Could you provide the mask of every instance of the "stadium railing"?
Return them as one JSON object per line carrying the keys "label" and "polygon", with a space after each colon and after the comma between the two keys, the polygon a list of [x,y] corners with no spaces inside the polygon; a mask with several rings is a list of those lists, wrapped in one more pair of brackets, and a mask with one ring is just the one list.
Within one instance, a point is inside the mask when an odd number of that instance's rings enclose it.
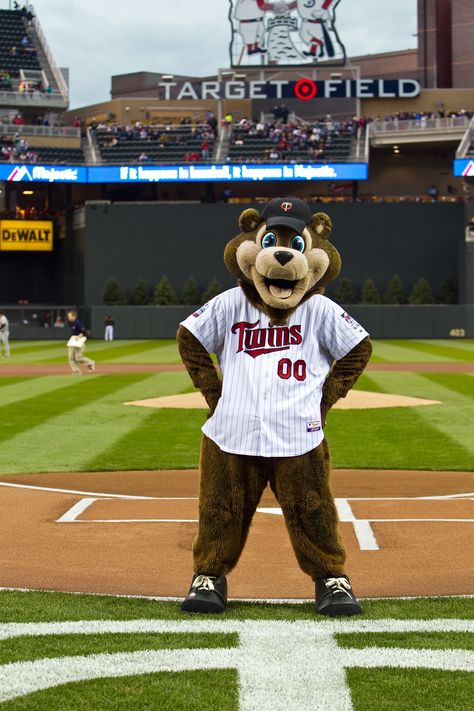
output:
{"label": "stadium railing", "polygon": [[474,155],[474,115],[469,124],[458,148],[456,152],[456,158],[461,159],[465,157]]}

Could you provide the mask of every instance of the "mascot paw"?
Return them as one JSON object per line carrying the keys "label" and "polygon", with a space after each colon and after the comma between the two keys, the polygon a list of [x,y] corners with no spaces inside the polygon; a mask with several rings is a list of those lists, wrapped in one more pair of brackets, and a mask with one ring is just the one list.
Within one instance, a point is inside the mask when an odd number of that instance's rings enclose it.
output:
{"label": "mascot paw", "polygon": [[188,594],[181,606],[181,610],[185,612],[212,613],[220,613],[225,610],[227,602],[227,581],[225,576],[216,577],[199,574],[195,574]]}
{"label": "mascot paw", "polygon": [[315,597],[316,610],[321,614],[331,616],[360,614],[362,610],[352,590],[348,577],[343,574],[338,576],[333,576],[321,577],[316,580],[316,599]]}

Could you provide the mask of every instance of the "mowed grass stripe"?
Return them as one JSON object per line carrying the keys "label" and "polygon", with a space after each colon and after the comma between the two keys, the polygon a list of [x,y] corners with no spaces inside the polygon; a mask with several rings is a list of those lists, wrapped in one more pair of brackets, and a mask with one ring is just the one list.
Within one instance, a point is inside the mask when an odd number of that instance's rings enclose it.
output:
{"label": "mowed grass stripe", "polygon": [[350,687],[354,711],[367,711],[372,708],[381,711],[460,711],[472,708],[472,673],[434,670],[428,669],[410,669],[384,668],[380,669],[350,668],[345,672]]}
{"label": "mowed grass stripe", "polygon": [[451,361],[455,360],[459,362],[472,362],[473,358],[472,351],[464,348],[460,348],[453,345],[442,342],[437,343],[421,341],[410,341],[404,346],[414,353],[422,354],[425,356],[432,358],[433,356],[437,356],[446,361]]}
{"label": "mowed grass stripe", "polygon": [[373,353],[371,359],[372,362],[400,363],[423,362],[445,362],[450,359],[437,353],[433,347],[432,352],[421,352],[413,347],[413,342],[406,340],[395,340],[383,341],[373,340]]}
{"label": "mowed grass stripe", "polygon": [[91,350],[97,357],[98,362],[146,363],[156,363],[181,362],[175,340],[165,339],[161,340],[154,340],[136,341],[104,343],[96,341],[92,343],[93,348]]}
{"label": "mowed grass stripe", "polygon": [[48,347],[32,347],[21,351],[17,351],[16,344],[11,344],[11,357],[9,360],[9,365],[25,364],[36,364],[48,362],[52,359],[60,359],[67,367],[67,355],[66,340],[59,342],[49,343]]}
{"label": "mowed grass stripe", "polygon": [[373,632],[369,633],[339,633],[334,636],[340,647],[358,648],[373,647],[388,647],[426,649],[455,649],[474,650],[474,634],[467,632],[418,632],[414,633],[400,632]]}
{"label": "mowed grass stripe", "polygon": [[88,634],[67,634],[19,637],[0,641],[0,664],[37,660],[38,659],[85,655],[104,653],[131,652],[143,650],[161,649],[208,648],[230,648],[238,646],[238,633],[189,633],[185,634],[171,633],[134,633],[128,634],[122,633]]}
{"label": "mowed grass stripe", "polygon": [[101,471],[105,469],[123,470],[132,469],[150,470],[155,469],[181,469],[194,468],[198,466],[201,435],[200,429],[205,422],[205,410],[160,409],[155,411],[145,410],[146,416],[142,418],[135,428],[127,432],[111,446],[86,462],[85,466],[88,471]]}
{"label": "mowed grass stripe", "polygon": [[[45,395],[43,401],[35,403],[33,426],[30,417],[27,428],[22,426],[22,419],[14,419],[19,432],[10,439],[8,448],[0,461],[0,473],[16,473],[62,471],[89,471],[88,462],[113,446],[119,440],[130,432],[140,432],[142,423],[147,420],[150,411],[146,408],[123,405],[127,401],[169,394],[189,390],[189,381],[185,373],[160,373],[156,374],[131,374],[115,376],[93,376],[67,379],[75,384],[74,391],[63,393],[69,400],[67,407],[62,406],[61,412],[48,411],[50,398]],[[126,465],[111,466],[112,469],[140,468],[140,450],[135,448],[132,439]],[[20,402],[17,406],[16,414],[22,413],[28,418],[28,413]]]}
{"label": "mowed grass stripe", "polygon": [[474,339],[452,338],[454,339],[424,339],[420,342],[428,344],[436,347],[439,346],[450,348],[457,350],[470,351],[474,358]]}
{"label": "mowed grass stripe", "polygon": [[[155,599],[131,598],[116,596],[52,592],[0,590],[0,623],[61,622],[88,620],[169,620],[184,621],[179,601],[159,601]],[[474,597],[465,598],[434,597],[430,598],[362,600],[363,619],[429,620],[442,619],[474,620]],[[310,620],[324,622],[324,618],[317,615],[312,602],[296,604],[284,603],[254,603],[230,600],[224,619],[235,620]],[[205,619],[222,619],[222,615],[210,615]]]}
{"label": "mowed grass stripe", "polygon": [[93,710],[108,711],[213,711],[218,708],[224,711],[238,711],[238,671],[229,669],[223,670],[206,670],[179,672],[164,672],[134,676],[108,678],[72,683],[37,692],[2,704],[2,710],[9,711],[57,711],[89,711]]}
{"label": "mowed grass stripe", "polygon": [[57,390],[72,388],[79,386],[80,378],[73,378],[69,375],[65,376],[60,375],[58,376],[49,376],[37,377],[29,376],[26,378],[0,378],[1,391],[0,398],[0,407],[10,405],[41,396],[50,394]]}
{"label": "mowed grass stripe", "polygon": [[0,396],[0,405],[3,401],[3,388],[7,389],[20,383],[25,382],[31,379],[31,376],[16,376],[12,377],[0,377],[0,389],[2,389]]}
{"label": "mowed grass stripe", "polygon": [[97,386],[91,378],[80,383],[81,387],[79,391],[79,379],[69,380],[55,378],[52,383],[50,379],[40,385],[41,394],[28,396],[28,385],[23,385],[24,397],[17,389],[15,393],[15,400],[0,406],[0,419],[2,423],[0,431],[0,439],[3,443],[21,433],[33,429],[43,422],[75,409],[85,403],[92,401],[96,398]]}
{"label": "mowed grass stripe", "polygon": [[463,341],[452,341],[443,339],[435,340],[411,340],[389,339],[387,340],[373,340],[374,352],[372,358],[373,362],[457,362],[464,362],[474,359],[474,340],[470,339]]}
{"label": "mowed grass stripe", "polygon": [[182,363],[177,346],[176,341],[172,340],[173,341],[155,341],[155,350],[145,350],[140,353],[126,354],[114,359],[114,362],[119,363],[125,363],[132,362],[130,358],[133,358],[133,363],[140,363],[145,364],[152,363],[169,364]]}
{"label": "mowed grass stripe", "polygon": [[[118,340],[106,343],[101,340],[95,340],[89,339],[86,344],[86,354],[100,362],[159,363],[180,362],[175,340]],[[64,363],[67,367],[67,350],[66,343],[70,335],[69,329],[65,329],[64,340],[40,342],[30,341],[19,343],[11,342],[12,356],[10,363],[53,364]]]}
{"label": "mowed grass stripe", "polygon": [[[416,413],[425,423],[419,431],[419,439],[413,439],[413,432],[411,441],[421,444],[429,430],[436,429],[470,454],[467,470],[474,468],[474,438],[472,434],[474,430],[474,380],[469,374],[451,373],[378,373],[372,372],[370,376],[374,382],[385,388],[385,392],[389,392],[437,400],[441,401],[441,405],[421,407],[416,408]],[[405,408],[399,412],[402,419],[409,410]]]}
{"label": "mowed grass stripe", "polygon": [[349,411],[335,411],[329,414],[326,432],[335,468],[402,469],[442,470],[454,470],[463,471],[470,470],[474,467],[473,455],[468,449],[437,427],[432,425],[419,413],[426,408],[386,408],[383,412],[370,410],[359,410],[356,417]]}
{"label": "mowed grass stripe", "polygon": [[87,341],[86,348],[90,356],[100,362],[115,362],[117,358],[125,356],[132,357],[143,353],[157,350],[157,342],[155,341],[117,341],[107,342],[95,340],[93,341]]}

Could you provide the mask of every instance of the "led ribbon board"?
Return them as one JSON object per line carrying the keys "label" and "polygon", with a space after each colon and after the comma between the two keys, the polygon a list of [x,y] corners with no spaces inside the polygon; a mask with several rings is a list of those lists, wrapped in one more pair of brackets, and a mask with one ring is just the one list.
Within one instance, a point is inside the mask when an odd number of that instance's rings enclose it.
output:
{"label": "led ribbon board", "polygon": [[243,164],[204,165],[198,164],[175,165],[109,166],[88,168],[88,183],[182,182],[226,182],[336,180],[366,180],[368,176],[368,165],[364,163],[292,164]]}
{"label": "led ribbon board", "polygon": [[12,164],[0,164],[0,180],[10,182],[38,182],[61,183],[87,183],[87,169],[83,166],[28,164]]}
{"label": "led ribbon board", "polygon": [[454,176],[463,177],[474,177],[474,158],[467,158],[465,159],[458,159],[454,160],[454,164],[453,171]]}

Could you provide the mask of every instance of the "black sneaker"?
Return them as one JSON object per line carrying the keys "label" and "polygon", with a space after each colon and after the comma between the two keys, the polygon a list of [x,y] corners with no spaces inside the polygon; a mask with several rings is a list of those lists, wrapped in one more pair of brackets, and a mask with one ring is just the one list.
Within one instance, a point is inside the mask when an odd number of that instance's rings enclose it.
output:
{"label": "black sneaker", "polygon": [[194,574],[191,586],[187,596],[181,606],[181,610],[187,612],[212,613],[221,613],[226,609],[227,599],[227,581],[225,576],[210,576],[199,574]]}
{"label": "black sneaker", "polygon": [[316,580],[316,596],[315,600],[316,610],[321,614],[331,616],[360,614],[362,610],[352,590],[350,582],[346,575],[333,576],[321,577]]}

